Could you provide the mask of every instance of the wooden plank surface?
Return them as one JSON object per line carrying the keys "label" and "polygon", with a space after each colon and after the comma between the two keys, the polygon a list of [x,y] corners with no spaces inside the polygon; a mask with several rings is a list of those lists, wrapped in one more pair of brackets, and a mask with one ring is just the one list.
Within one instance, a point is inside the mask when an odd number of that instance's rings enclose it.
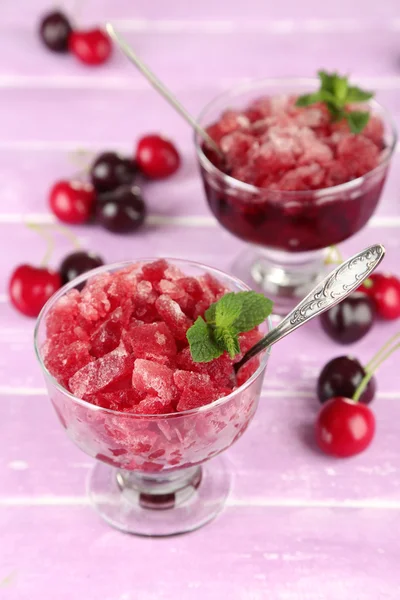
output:
{"label": "wooden plank surface", "polygon": [[[316,376],[327,359],[349,350],[365,362],[399,324],[379,324],[361,341],[346,349],[329,341],[316,322],[280,343],[271,355],[258,412],[246,435],[225,455],[234,476],[234,486],[223,514],[202,530],[173,539],[151,540],[126,536],[104,525],[88,504],[84,488],[93,462],[72,445],[59,425],[48,401],[32,347],[33,322],[19,315],[7,304],[6,285],[10,270],[20,262],[40,260],[44,243],[23,225],[25,221],[51,222],[45,200],[52,181],[77,171],[77,150],[87,149],[87,162],[99,149],[120,149],[131,154],[138,137],[144,132],[161,130],[175,139],[185,160],[181,171],[169,181],[149,184],[144,189],[150,212],[149,224],[132,237],[116,237],[93,226],[75,229],[82,246],[102,253],[108,262],[142,256],[176,256],[199,260],[227,270],[245,246],[219,227],[209,212],[199,181],[190,131],[117,52],[109,64],[93,71],[76,64],[70,57],[57,57],[43,51],[34,33],[37,19],[50,5],[43,0],[4,0],[0,7],[0,283],[0,554],[0,598],[8,600],[159,600],[219,600],[222,594],[235,600],[399,600],[400,590],[398,567],[400,528],[400,379],[399,358],[394,356],[380,370],[376,403],[377,437],[369,451],[353,459],[338,462],[318,454],[312,442],[312,424],[318,407],[314,393]],[[145,60],[159,72],[194,113],[229,84],[251,77],[310,76],[321,66],[350,72],[365,85],[373,88],[400,125],[400,9],[397,1],[344,1],[325,3],[316,0],[269,2],[262,0],[185,3],[170,1],[89,0],[81,3],[80,18],[84,25],[114,19]],[[383,242],[388,250],[385,268],[399,273],[400,243],[400,153],[396,154],[380,206],[367,228],[340,246],[345,256],[370,243]],[[65,239],[57,237],[54,267],[71,248]]]}

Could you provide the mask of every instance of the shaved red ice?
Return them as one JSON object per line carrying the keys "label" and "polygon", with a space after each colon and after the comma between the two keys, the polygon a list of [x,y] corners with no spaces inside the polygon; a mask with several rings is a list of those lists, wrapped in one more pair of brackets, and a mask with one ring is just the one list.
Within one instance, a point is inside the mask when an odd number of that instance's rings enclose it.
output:
{"label": "shaved red ice", "polygon": [[78,371],[83,368],[89,363],[95,360],[89,351],[89,344],[80,340],[72,341],[66,345],[62,343],[58,336],[54,336],[47,341],[44,350],[44,354],[46,365],[49,370],[56,379],[63,385],[67,385],[70,378]]}
{"label": "shaved red ice", "polygon": [[186,337],[186,333],[188,329],[194,323],[182,310],[179,304],[166,294],[161,294],[156,301],[156,306],[158,313],[170,329],[177,340],[184,340]]}
{"label": "shaved red ice", "polygon": [[89,363],[84,367],[76,372],[69,380],[68,384],[71,392],[80,398],[86,399],[88,396],[107,389],[107,387],[125,378],[132,370],[134,362],[134,358],[128,354],[124,346],[122,345],[109,353],[94,361]]}
{"label": "shaved red ice", "polygon": [[151,324],[135,325],[127,329],[124,333],[124,339],[126,344],[135,357],[150,360],[164,364],[170,363],[172,366],[177,353],[176,342],[170,330],[164,322],[157,322]]}
{"label": "shaved red ice", "polygon": [[[246,183],[273,190],[292,191],[301,191],[321,189],[335,185],[335,177],[332,177],[330,163],[337,160],[345,169],[345,182],[361,176],[378,166],[384,146],[384,127],[380,118],[372,114],[369,122],[361,135],[353,135],[346,120],[333,123],[325,104],[317,104],[301,108],[296,106],[297,96],[261,97],[242,110],[225,110],[218,121],[208,127],[208,133],[220,147],[225,156],[225,170],[234,177]],[[314,168],[314,176],[305,176],[303,171],[297,171],[302,166]]]}
{"label": "shaved red ice", "polygon": [[122,389],[122,390],[110,392],[100,392],[87,398],[87,400],[97,406],[111,410],[120,411],[129,411],[133,409],[133,407],[139,403],[141,399],[139,395],[132,389]]}
{"label": "shaved red ice", "polygon": [[185,389],[183,390],[177,405],[177,412],[195,409],[210,403],[220,397],[226,395],[222,393],[218,396],[218,390],[211,385],[209,387],[201,389]]}
{"label": "shaved red ice", "polygon": [[[47,315],[47,339],[43,348],[44,361],[49,371],[65,388],[76,396],[100,408],[140,415],[161,415],[193,409],[210,403],[232,392],[236,385],[232,361],[226,353],[209,363],[195,363],[192,359],[185,334],[197,315],[201,314],[227,291],[222,283],[209,274],[196,277],[188,276],[175,266],[162,259],[152,263],[136,264],[116,272],[97,275],[88,281],[81,291],[73,289],[60,299]],[[255,330],[240,336],[241,356],[261,335]],[[132,433],[118,428],[117,440],[130,440]]]}
{"label": "shaved red ice", "polygon": [[99,358],[109,353],[118,346],[121,338],[122,328],[122,323],[117,317],[112,315],[109,319],[107,319],[102,323],[99,326],[93,333],[90,338],[90,350],[93,357]]}
{"label": "shaved red ice", "polygon": [[173,371],[166,366],[148,360],[140,359],[136,359],[134,365],[132,376],[132,387],[140,394],[144,395],[149,394],[156,395],[159,399],[167,404],[173,401],[177,394],[173,379]]}

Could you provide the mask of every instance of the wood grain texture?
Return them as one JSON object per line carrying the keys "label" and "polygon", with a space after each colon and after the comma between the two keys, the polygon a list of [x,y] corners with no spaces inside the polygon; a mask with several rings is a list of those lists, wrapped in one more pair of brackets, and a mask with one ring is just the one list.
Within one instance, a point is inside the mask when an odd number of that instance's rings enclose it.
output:
{"label": "wood grain texture", "polygon": [[[207,527],[189,535],[158,541],[121,535],[104,524],[89,506],[84,486],[93,462],[73,445],[62,430],[45,395],[43,380],[32,349],[33,322],[17,314],[7,302],[6,287],[11,267],[27,260],[40,262],[44,242],[24,226],[24,221],[51,222],[45,201],[50,184],[77,171],[76,150],[88,149],[87,162],[98,149],[119,149],[131,154],[140,133],[160,130],[176,139],[185,161],[180,172],[168,181],[148,184],[144,189],[151,217],[145,227],[133,237],[118,237],[91,226],[74,230],[82,246],[102,253],[108,262],[147,256],[173,256],[199,260],[227,270],[245,245],[220,228],[210,214],[199,182],[191,132],[117,51],[109,65],[89,71],[70,58],[50,55],[40,47],[34,28],[40,15],[49,8],[48,0],[2,0],[0,16],[0,356],[0,598],[8,600],[176,600],[219,600],[222,595],[238,600],[399,600],[400,590],[398,567],[400,520],[400,373],[398,356],[392,356],[379,373],[376,405],[377,436],[369,451],[351,460],[335,461],[319,454],[312,443],[312,425],[318,407],[314,392],[318,371],[329,358],[350,351],[366,362],[399,324],[378,324],[360,343],[344,348],[329,341],[315,322],[284,340],[272,352],[258,412],[246,435],[225,454],[234,475],[234,486],[223,514]],[[363,85],[372,87],[400,125],[400,8],[395,0],[382,2],[347,0],[325,3],[316,0],[268,2],[264,0],[187,2],[156,0],[90,0],[81,3],[80,20],[86,25],[111,19],[194,113],[224,88],[247,77],[310,76],[321,66],[352,73]],[[399,272],[400,246],[400,153],[396,153],[380,206],[367,228],[340,246],[346,256],[373,242],[387,245],[386,269]],[[69,242],[58,236],[53,266],[70,250]]]}
{"label": "wood grain texture", "polygon": [[[235,600],[263,600],[269,598],[288,600],[335,600],[341,598],[362,600],[396,598],[400,591],[397,557],[400,550],[398,531],[400,525],[398,512],[365,509],[344,511],[324,508],[228,508],[218,520],[191,535],[159,540],[129,537],[99,525],[97,518],[90,507],[64,507],[4,508],[0,513],[0,525],[6,549],[2,563],[2,573],[10,578],[10,584],[2,590],[8,600],[37,597],[65,600],[83,595],[86,600],[168,600],[172,598],[217,600],[226,595]],[[18,553],[9,550],[17,545]],[[42,550],[38,554],[38,539]],[[46,530],[52,533],[44,536]]]}

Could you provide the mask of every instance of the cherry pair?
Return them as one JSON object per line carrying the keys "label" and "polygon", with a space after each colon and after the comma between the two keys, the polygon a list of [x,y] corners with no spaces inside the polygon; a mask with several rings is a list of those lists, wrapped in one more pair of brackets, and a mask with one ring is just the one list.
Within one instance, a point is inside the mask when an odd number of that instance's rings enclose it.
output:
{"label": "cherry pair", "polygon": [[50,208],[60,221],[70,224],[83,224],[94,218],[97,222],[110,231],[117,233],[127,233],[136,230],[144,221],[146,214],[146,207],[139,188],[128,184],[122,185],[115,189],[100,195],[96,195],[96,190],[92,184],[75,181],[60,180],[52,187],[49,199]]}
{"label": "cherry pair", "polygon": [[[35,225],[29,225],[29,228],[33,229],[47,241],[47,250],[40,267],[27,264],[20,265],[12,272],[9,282],[8,288],[10,301],[18,311],[27,316],[37,317],[40,311],[49,298],[63,285],[82,274],[104,264],[102,258],[95,253],[78,250],[65,257],[57,271],[47,267],[54,248],[54,240],[42,227]],[[68,230],[61,228],[61,232],[71,239],[76,243],[77,241]]]}
{"label": "cherry pair", "polygon": [[321,322],[323,328],[330,337],[339,342],[345,344],[352,343],[362,338],[371,328],[377,316],[386,320],[393,320],[400,317],[400,281],[395,275],[379,273],[373,273],[355,292],[320,316]]}
{"label": "cherry pair", "polygon": [[94,253],[82,251],[77,251],[67,256],[62,262],[58,271],[54,271],[46,266],[38,267],[27,264],[20,265],[13,272],[9,284],[9,296],[12,303],[17,310],[23,314],[30,317],[37,317],[40,311],[49,298],[64,284],[85,272],[98,267],[104,264],[102,259]]}
{"label": "cherry pair", "polygon": [[93,187],[98,194],[113,191],[119,186],[131,184],[138,173],[149,179],[162,179],[173,175],[178,169],[180,165],[180,156],[174,144],[166,138],[158,134],[148,134],[139,139],[135,154],[133,159],[122,157],[114,152],[104,152],[96,158],[90,169],[90,176]]}
{"label": "cherry pair", "polygon": [[400,333],[396,333],[379,351],[364,368],[357,359],[350,356],[341,356],[333,359],[326,364],[319,376],[317,386],[317,395],[323,406],[318,416],[315,427],[316,440],[319,446],[325,453],[338,457],[347,457],[360,453],[370,445],[375,433],[375,418],[368,404],[373,400],[376,390],[376,382],[373,375],[380,365],[396,350],[400,347]]}
{"label": "cherry pair", "polygon": [[57,11],[47,14],[40,22],[39,34],[42,41],[47,48],[53,52],[62,53],[70,52],[77,57],[80,62],[89,65],[99,65],[105,63],[111,55],[112,45],[108,36],[99,28],[95,28],[88,30],[74,30],[68,18],[61,12]]}

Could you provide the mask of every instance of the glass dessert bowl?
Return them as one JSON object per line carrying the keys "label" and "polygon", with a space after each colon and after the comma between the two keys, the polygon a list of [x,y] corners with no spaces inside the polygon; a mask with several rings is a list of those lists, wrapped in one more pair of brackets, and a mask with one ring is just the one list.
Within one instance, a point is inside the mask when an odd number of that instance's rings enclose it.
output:
{"label": "glass dessert bowl", "polygon": [[[186,288],[190,293],[184,302],[191,321],[207,307],[199,295],[191,305],[196,289],[192,279],[198,278],[205,296],[212,287],[211,301],[227,291],[245,291],[249,288],[234,277],[201,264],[180,260],[168,260],[168,269],[159,278],[153,265],[161,265],[164,261],[141,260],[140,263],[121,263],[98,268],[77,278],[58,291],[43,308],[35,328],[35,350],[43,372],[50,399],[62,425],[73,442],[82,450],[97,461],[89,481],[89,494],[94,507],[108,523],[122,531],[141,535],[164,536],[193,530],[208,522],[222,509],[230,487],[230,474],[219,454],[231,446],[246,430],[257,408],[268,357],[267,352],[239,372],[237,381],[232,381],[233,363],[226,354],[211,363],[193,364],[181,326],[183,321],[178,304],[165,300],[166,292],[177,294],[183,272],[188,282]],[[269,328],[267,319],[258,329],[242,336],[240,343],[242,354]],[[130,284],[141,290],[131,303]],[[153,271],[146,281],[141,274],[144,267]]]}
{"label": "glass dessert bowl", "polygon": [[205,107],[198,120],[225,152],[225,162],[196,135],[195,142],[201,175],[208,204],[219,223],[232,234],[252,245],[234,262],[233,273],[257,291],[262,291],[275,302],[274,312],[286,313],[300,297],[304,296],[324,273],[324,261],[328,248],[347,239],[364,227],[374,212],[380,198],[397,138],[396,130],[387,111],[373,99],[364,104],[371,116],[365,131],[359,136],[352,135],[345,122],[329,123],[329,113],[317,105],[306,108],[294,107],[297,97],[316,88],[317,79],[269,79],[249,82],[220,95]]}

